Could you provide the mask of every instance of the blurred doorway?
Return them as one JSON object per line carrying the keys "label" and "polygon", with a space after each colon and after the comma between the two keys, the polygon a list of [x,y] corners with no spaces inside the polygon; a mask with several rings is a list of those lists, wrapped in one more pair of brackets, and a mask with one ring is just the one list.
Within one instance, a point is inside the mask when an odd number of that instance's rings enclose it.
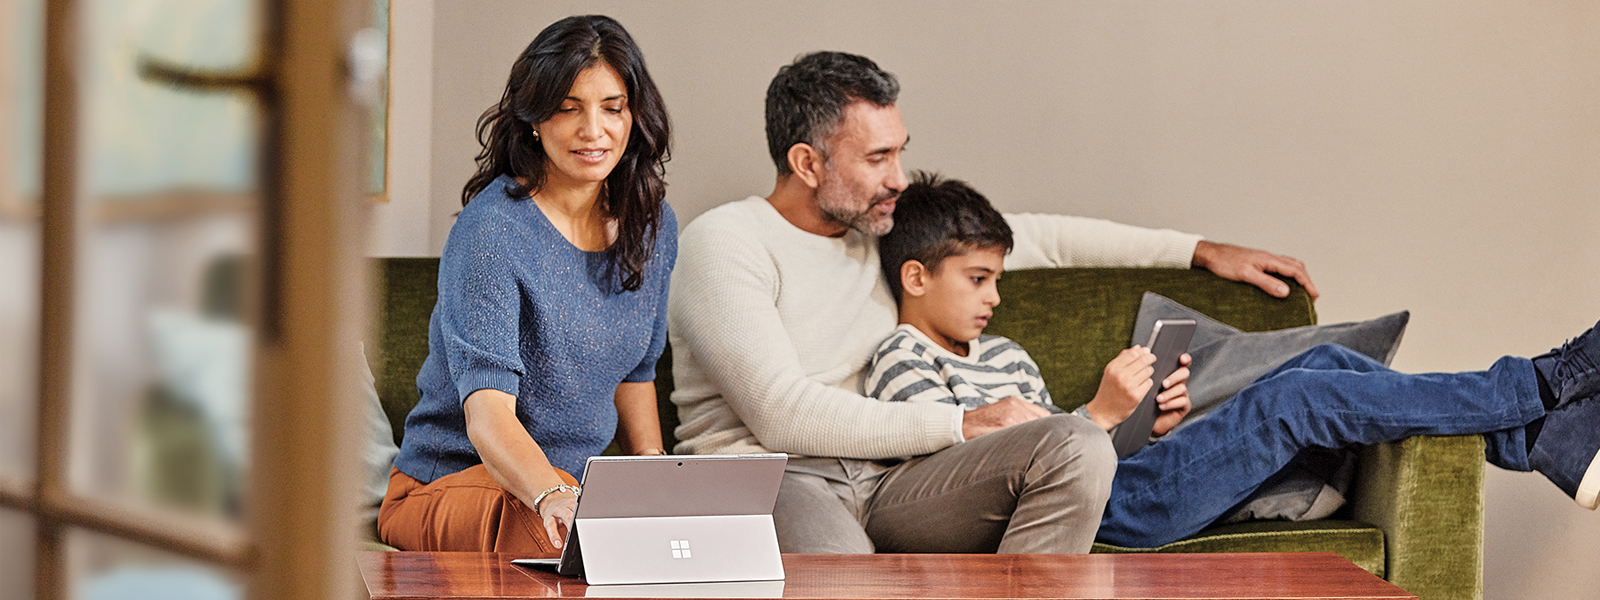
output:
{"label": "blurred doorway", "polygon": [[0,570],[0,597],[77,598],[326,598],[358,595],[351,560],[357,539],[356,456],[358,354],[349,352],[366,321],[363,221],[374,178],[371,122],[382,107],[382,70],[373,64],[372,0],[0,0],[0,88],[7,113],[0,118],[0,360],[0,544],[25,556]]}

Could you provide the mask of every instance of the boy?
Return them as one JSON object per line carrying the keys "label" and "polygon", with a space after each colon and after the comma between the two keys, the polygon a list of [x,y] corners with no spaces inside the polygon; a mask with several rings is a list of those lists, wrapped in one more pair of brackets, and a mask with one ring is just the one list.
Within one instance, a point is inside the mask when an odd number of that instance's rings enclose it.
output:
{"label": "boy", "polygon": [[[893,231],[879,238],[879,254],[886,279],[899,307],[899,326],[875,352],[865,386],[867,395],[886,401],[941,402],[960,405],[967,410],[1013,398],[1038,405],[1046,413],[1062,413],[1051,400],[1036,364],[1018,344],[1004,337],[980,335],[1000,298],[995,288],[1007,253],[1012,249],[1012,234],[1005,218],[966,183],[919,172],[899,199]],[[1150,386],[1155,357],[1145,348],[1134,346],[1109,362],[1096,397],[1075,412],[1109,431],[1131,414]],[[1190,410],[1185,383],[1189,370],[1184,367],[1164,381],[1165,390],[1157,397],[1163,412],[1153,434],[1164,435]]]}
{"label": "boy", "polygon": [[[1486,371],[1404,375],[1338,345],[1318,346],[1281,365],[1172,438],[1120,459],[1097,539],[1126,547],[1158,547],[1199,531],[1242,502],[1303,449],[1389,442],[1417,435],[1483,434],[1490,463],[1514,471],[1539,471],[1586,510],[1600,505],[1600,328],[1594,327],[1549,353],[1530,359],[1505,356]],[[974,407],[997,402],[1033,402],[1043,416],[1051,403],[1035,364],[1013,341],[980,334],[999,298],[994,286],[1011,243],[1009,228],[983,197],[964,184],[919,173],[900,197],[893,230],[879,240],[880,261],[899,307],[899,326],[875,353],[865,387],[869,395],[886,401],[936,401]],[[1111,361],[1094,400],[1076,412],[1109,430],[1128,416],[1150,386],[1153,359],[1148,351],[1134,346]],[[1165,380],[1154,436],[1169,433],[1190,408],[1186,390],[1187,367]]]}

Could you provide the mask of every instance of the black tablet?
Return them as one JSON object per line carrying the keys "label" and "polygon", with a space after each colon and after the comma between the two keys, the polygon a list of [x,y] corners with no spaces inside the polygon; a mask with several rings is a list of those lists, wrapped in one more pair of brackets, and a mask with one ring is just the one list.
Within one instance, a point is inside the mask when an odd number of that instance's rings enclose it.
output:
{"label": "black tablet", "polygon": [[1162,319],[1156,321],[1153,327],[1148,347],[1156,357],[1152,378],[1153,384],[1132,414],[1112,431],[1112,441],[1119,458],[1135,452],[1148,444],[1156,418],[1160,411],[1156,398],[1162,390],[1161,382],[1178,369],[1180,357],[1186,352],[1196,328],[1196,321],[1192,319]]}

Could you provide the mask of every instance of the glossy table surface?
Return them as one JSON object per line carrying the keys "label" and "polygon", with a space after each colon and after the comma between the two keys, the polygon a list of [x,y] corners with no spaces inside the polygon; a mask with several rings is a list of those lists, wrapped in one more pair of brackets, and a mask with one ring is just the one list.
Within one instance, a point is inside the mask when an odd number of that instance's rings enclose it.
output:
{"label": "glossy table surface", "polygon": [[357,559],[370,596],[375,599],[419,598],[712,597],[751,597],[882,599],[927,598],[1067,598],[1392,599],[1416,597],[1330,553],[1246,554],[1031,555],[783,555],[786,578],[783,582],[760,582],[639,586],[587,586],[581,579],[510,565],[513,555],[486,553],[364,552]]}

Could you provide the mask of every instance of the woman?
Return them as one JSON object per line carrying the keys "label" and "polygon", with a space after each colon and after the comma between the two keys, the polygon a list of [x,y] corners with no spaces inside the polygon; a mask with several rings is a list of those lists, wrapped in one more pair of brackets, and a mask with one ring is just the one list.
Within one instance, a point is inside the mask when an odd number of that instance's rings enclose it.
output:
{"label": "woman", "polygon": [[480,116],[478,170],[462,191],[464,207],[451,231],[440,261],[438,301],[430,321],[429,354],[417,379],[422,399],[406,420],[404,439],[379,516],[379,533],[386,543],[409,550],[494,551],[547,556],[557,551],[576,504],[576,481],[587,457],[601,453],[615,435],[624,453],[663,454],[653,383],[655,364],[664,347],[668,280],[676,254],[677,225],[672,210],[662,201],[669,130],[666,111],[633,40],[617,22],[601,15],[565,18],[542,31],[515,62],[502,100]]}

